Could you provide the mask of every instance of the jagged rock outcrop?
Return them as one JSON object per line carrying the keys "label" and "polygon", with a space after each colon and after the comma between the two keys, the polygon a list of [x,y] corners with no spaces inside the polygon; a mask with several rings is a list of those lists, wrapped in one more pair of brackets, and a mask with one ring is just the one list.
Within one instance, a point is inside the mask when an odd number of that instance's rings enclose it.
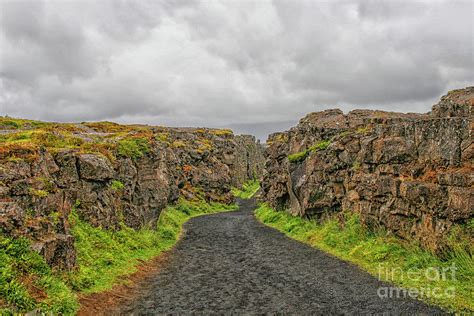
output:
{"label": "jagged rock outcrop", "polygon": [[131,227],[138,228],[148,225],[155,225],[161,211],[169,204],[174,202],[181,196],[188,199],[203,199],[228,203],[232,201],[231,184],[238,185],[261,172],[263,161],[262,149],[251,136],[235,136],[228,130],[127,126],[109,123],[59,124],[26,121],[18,130],[7,130],[12,124],[7,118],[3,118],[4,127],[0,137],[0,231],[11,236],[25,236],[33,240],[33,248],[43,255],[48,263],[55,268],[69,270],[75,267],[74,239],[71,235],[69,219],[73,208],[80,218],[97,227],[108,229],[119,229],[121,221]]}
{"label": "jagged rock outcrop", "polygon": [[445,237],[454,223],[463,223],[474,216],[474,166],[473,124],[474,86],[449,92],[428,114],[409,114],[364,110],[351,111],[345,116],[341,110],[328,110],[307,115],[293,128],[286,132],[272,134],[269,139],[266,154],[265,172],[262,184],[263,198],[274,207],[281,210],[289,210],[297,216],[322,217],[332,213],[348,210],[359,213],[364,224],[375,229],[381,227],[403,238],[418,241],[425,247],[434,251],[441,251]]}

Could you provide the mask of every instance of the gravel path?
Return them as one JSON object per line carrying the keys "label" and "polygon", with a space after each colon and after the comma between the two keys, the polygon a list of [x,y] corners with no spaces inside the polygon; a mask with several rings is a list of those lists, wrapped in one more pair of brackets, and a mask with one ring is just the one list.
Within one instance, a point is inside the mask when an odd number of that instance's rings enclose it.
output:
{"label": "gravel path", "polygon": [[172,253],[168,264],[144,286],[142,294],[132,306],[122,307],[120,313],[146,314],[167,313],[179,314],[198,313],[202,314],[217,313],[249,314],[262,313],[307,314],[307,313],[328,314],[339,313],[438,314],[443,312],[438,309],[410,299],[382,299],[377,296],[377,289],[385,284],[354,266],[337,259],[306,245],[290,239],[273,229],[260,224],[253,216],[255,205],[253,200],[240,201],[241,207],[239,211],[211,215],[194,218],[185,225],[186,234]]}

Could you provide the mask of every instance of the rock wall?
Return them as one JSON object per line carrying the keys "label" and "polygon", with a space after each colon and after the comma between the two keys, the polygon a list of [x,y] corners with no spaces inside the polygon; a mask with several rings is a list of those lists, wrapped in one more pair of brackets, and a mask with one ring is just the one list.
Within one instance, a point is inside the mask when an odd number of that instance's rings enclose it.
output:
{"label": "rock wall", "polygon": [[355,110],[345,115],[339,110],[329,110],[310,114],[300,120],[298,125],[286,132],[272,134],[269,139],[266,154],[265,172],[262,185],[264,199],[276,209],[289,210],[295,215],[321,218],[329,214],[348,210],[360,213],[363,223],[373,229],[382,228],[405,239],[419,241],[425,248],[440,252],[444,246],[443,241],[453,224],[465,222],[474,216],[473,120],[474,86],[465,89],[450,91],[428,114],[405,114],[379,111]]}
{"label": "rock wall", "polygon": [[232,201],[231,184],[240,184],[259,172],[263,163],[262,149],[250,136],[234,136],[230,130],[125,126],[110,123],[82,124],[58,124],[26,122],[20,130],[7,130],[13,123],[4,124],[0,152],[0,231],[11,236],[25,236],[33,240],[33,247],[44,256],[49,264],[57,269],[70,270],[75,266],[74,238],[70,233],[69,217],[73,208],[81,218],[95,226],[107,229],[119,229],[121,221],[134,228],[155,224],[160,213],[167,205],[176,201],[181,196],[188,199],[203,198],[207,200],[228,203]]}
{"label": "rock wall", "polygon": [[235,137],[236,144],[235,165],[236,164],[232,185],[236,187],[241,187],[244,182],[249,179],[258,179],[260,175],[262,175],[264,167],[265,158],[263,154],[263,147],[255,137],[250,135],[240,135]]}

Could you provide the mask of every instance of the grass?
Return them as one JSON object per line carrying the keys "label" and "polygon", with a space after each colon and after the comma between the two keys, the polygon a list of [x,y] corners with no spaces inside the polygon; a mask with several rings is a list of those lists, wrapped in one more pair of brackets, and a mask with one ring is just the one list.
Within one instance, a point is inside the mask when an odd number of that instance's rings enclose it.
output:
{"label": "grass", "polygon": [[123,139],[118,142],[117,151],[118,155],[124,157],[128,157],[133,159],[137,159],[142,157],[150,151],[148,140],[145,138],[126,138],[128,139]]}
{"label": "grass", "polygon": [[171,248],[175,244],[179,237],[182,225],[190,218],[201,215],[236,209],[236,205],[226,205],[217,203],[195,202],[181,200],[176,205],[167,207],[161,214],[156,227],[151,227],[135,230],[124,225],[118,231],[106,230],[92,226],[81,220],[74,211],[71,216],[72,233],[75,237],[75,244],[79,269],[69,273],[53,272],[40,255],[31,250],[29,241],[23,238],[13,239],[0,234],[0,314],[24,313],[36,309],[43,313],[71,315],[76,313],[79,307],[77,294],[95,293],[107,290],[119,282],[126,282],[124,277],[136,271],[136,266],[142,261],[148,260]]}
{"label": "grass", "polygon": [[303,161],[310,153],[321,150],[324,150],[330,145],[331,141],[329,140],[325,140],[311,146],[307,149],[303,151],[288,155],[288,158],[291,163],[295,163]]}
{"label": "grass", "polygon": [[[54,274],[41,256],[30,248],[30,242],[24,238],[12,239],[0,233],[0,315],[6,315],[30,311],[36,308],[40,309],[43,313],[62,314],[73,314],[78,308],[77,297],[71,290],[61,276]],[[44,297],[40,301],[35,297]]]}
{"label": "grass", "polygon": [[248,199],[254,196],[256,193],[260,188],[260,184],[258,180],[250,180],[243,184],[242,189],[232,188],[232,192],[235,197],[238,197],[242,199]]}
{"label": "grass", "polygon": [[[406,289],[416,289],[425,293],[421,298],[433,304],[438,305],[452,311],[466,313],[474,311],[474,297],[472,293],[472,286],[474,279],[473,243],[461,232],[467,227],[455,229],[450,238],[453,246],[451,251],[442,259],[416,245],[405,242],[397,238],[388,236],[382,233],[372,233],[364,229],[360,222],[358,213],[344,213],[344,226],[335,218],[320,224],[308,219],[293,216],[288,213],[275,211],[263,203],[256,211],[256,217],[265,224],[277,229],[292,238],[318,248],[340,258],[354,263],[371,274]],[[473,226],[472,219],[469,225]]]}

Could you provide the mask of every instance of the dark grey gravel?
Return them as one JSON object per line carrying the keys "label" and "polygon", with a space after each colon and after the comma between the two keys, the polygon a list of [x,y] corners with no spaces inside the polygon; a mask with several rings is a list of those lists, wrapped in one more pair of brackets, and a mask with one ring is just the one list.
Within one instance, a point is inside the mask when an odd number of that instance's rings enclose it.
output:
{"label": "dark grey gravel", "polygon": [[288,238],[279,232],[258,222],[252,214],[256,203],[252,200],[240,201],[241,207],[239,211],[211,215],[194,218],[185,225],[186,234],[172,253],[167,265],[144,286],[142,296],[137,298],[133,306],[120,307],[120,313],[131,314],[187,314],[191,313],[206,314],[255,314],[268,313],[303,314],[439,314],[444,312],[439,309],[411,299],[380,299],[377,294],[377,288],[389,286],[350,264],[328,255],[323,252]]}

